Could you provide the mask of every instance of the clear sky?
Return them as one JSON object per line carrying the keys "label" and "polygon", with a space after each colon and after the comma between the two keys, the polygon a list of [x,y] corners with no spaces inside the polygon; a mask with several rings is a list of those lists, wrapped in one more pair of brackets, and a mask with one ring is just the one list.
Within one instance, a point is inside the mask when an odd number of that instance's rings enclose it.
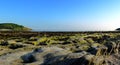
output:
{"label": "clear sky", "polygon": [[113,30],[119,27],[120,27],[120,0],[0,0],[0,23],[4,23],[8,22],[11,23],[15,23],[23,25],[31,28],[36,30],[43,31],[86,31],[103,30]]}

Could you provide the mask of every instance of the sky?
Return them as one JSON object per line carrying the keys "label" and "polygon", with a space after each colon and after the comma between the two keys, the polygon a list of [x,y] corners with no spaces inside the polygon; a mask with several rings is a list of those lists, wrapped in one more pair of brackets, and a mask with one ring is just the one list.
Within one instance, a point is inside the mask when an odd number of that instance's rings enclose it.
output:
{"label": "sky", "polygon": [[120,27],[120,0],[0,0],[0,23],[14,23],[18,24],[23,25],[37,31],[108,31],[115,30],[115,29]]}

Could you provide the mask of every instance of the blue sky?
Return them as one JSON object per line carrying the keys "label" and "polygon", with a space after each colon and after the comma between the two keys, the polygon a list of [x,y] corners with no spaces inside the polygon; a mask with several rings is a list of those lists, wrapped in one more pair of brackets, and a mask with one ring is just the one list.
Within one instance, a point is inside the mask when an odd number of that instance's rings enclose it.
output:
{"label": "blue sky", "polygon": [[15,23],[19,24],[24,25],[33,29],[41,31],[86,31],[107,30],[113,30],[119,27],[120,27],[120,0],[0,0],[0,23],[4,23],[8,22],[11,23]]}

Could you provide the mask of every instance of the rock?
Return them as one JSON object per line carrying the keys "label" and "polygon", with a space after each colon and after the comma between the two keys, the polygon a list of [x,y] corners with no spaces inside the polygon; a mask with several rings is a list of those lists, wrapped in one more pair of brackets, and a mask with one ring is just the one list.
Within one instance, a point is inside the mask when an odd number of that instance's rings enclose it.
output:
{"label": "rock", "polygon": [[36,61],[36,60],[32,54],[30,53],[21,57],[23,61],[23,63],[31,63]]}
{"label": "rock", "polygon": [[[69,65],[88,65],[88,64],[90,65],[93,65],[93,64],[91,60],[94,57],[94,55],[88,54],[76,59],[76,61]],[[89,63],[90,63],[90,64]]]}
{"label": "rock", "polygon": [[[61,48],[55,47],[46,47],[48,48],[43,48],[35,50],[33,52],[26,54],[23,56],[22,57],[22,58],[25,63],[26,64],[31,62],[33,64],[48,65],[71,65],[73,63],[79,58],[87,54],[88,53],[84,51],[79,53],[72,53],[68,51]],[[32,59],[32,60],[29,59],[33,58]]]}
{"label": "rock", "polygon": [[47,62],[45,59],[46,63],[45,61],[43,65],[70,65],[76,61],[77,61],[77,59],[85,55],[86,54],[88,53],[84,51],[80,53],[73,53],[65,55],[59,56],[57,56],[49,58],[48,58]]}

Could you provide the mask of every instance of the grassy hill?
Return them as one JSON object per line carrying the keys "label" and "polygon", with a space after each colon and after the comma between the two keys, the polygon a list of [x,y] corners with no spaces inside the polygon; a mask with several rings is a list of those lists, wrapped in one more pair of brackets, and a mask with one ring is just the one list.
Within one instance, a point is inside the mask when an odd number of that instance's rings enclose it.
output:
{"label": "grassy hill", "polygon": [[0,31],[30,31],[31,29],[23,26],[21,25],[16,24],[12,23],[0,23]]}

